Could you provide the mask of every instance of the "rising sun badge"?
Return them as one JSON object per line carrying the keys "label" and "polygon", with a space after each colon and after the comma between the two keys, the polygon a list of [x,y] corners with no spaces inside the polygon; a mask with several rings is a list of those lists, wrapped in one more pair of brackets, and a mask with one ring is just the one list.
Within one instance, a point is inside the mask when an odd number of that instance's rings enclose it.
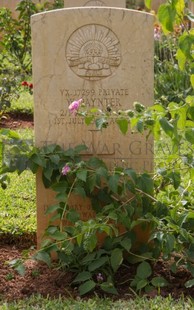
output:
{"label": "rising sun badge", "polygon": [[120,65],[121,59],[120,44],[118,39],[116,35],[108,28],[104,26],[95,24],[93,25],[86,25],[73,32],[69,39],[67,43],[66,50],[66,58],[69,66],[76,75],[84,79],[89,80],[99,80],[111,76],[115,69]]}

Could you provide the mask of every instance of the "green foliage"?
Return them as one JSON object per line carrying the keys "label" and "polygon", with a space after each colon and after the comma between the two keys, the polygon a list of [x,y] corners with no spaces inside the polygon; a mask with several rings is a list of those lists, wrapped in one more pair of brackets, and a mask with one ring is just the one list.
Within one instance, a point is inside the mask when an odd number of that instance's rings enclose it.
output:
{"label": "green foliage", "polygon": [[182,36],[181,28],[177,27],[177,28],[174,32],[167,35],[164,34],[159,26],[156,26],[155,29],[155,54],[154,58],[155,64],[154,68],[155,70],[155,101],[159,103],[166,107],[170,101],[171,102],[181,103],[185,100],[188,95],[193,95],[194,93],[190,78],[190,74],[192,74],[192,69],[186,61],[186,57],[182,51],[179,47],[179,40],[181,40]]}
{"label": "green foliage", "polygon": [[11,70],[9,72],[8,70],[4,71],[2,68],[2,63],[0,63],[0,118],[2,117],[3,111],[10,107],[11,105],[11,101],[18,98],[19,97],[19,93],[18,80],[17,78]]}
{"label": "green foliage", "polygon": [[[35,14],[42,11],[59,8],[63,6],[62,1],[60,0],[55,0],[52,4],[47,1],[43,4],[36,4],[30,0],[21,0],[18,4],[16,10],[18,13],[18,18],[13,18],[11,11],[5,8],[0,8],[0,48],[1,52],[0,59],[0,119],[4,111],[11,107],[12,102],[18,99],[20,95],[22,81],[28,80],[31,75],[32,71],[31,48],[31,32],[30,19],[31,15]],[[32,92],[31,87],[28,91]]]}
{"label": "green foliage", "polygon": [[0,32],[3,37],[0,43],[3,54],[8,54],[7,58],[10,63],[21,68],[21,71],[27,74],[31,73],[31,37],[30,20],[30,16],[38,12],[35,5],[32,1],[26,0],[22,0],[18,5],[17,10],[19,13],[18,19],[14,19],[11,14],[11,12],[7,9],[1,7],[0,14],[1,17],[0,22]]}

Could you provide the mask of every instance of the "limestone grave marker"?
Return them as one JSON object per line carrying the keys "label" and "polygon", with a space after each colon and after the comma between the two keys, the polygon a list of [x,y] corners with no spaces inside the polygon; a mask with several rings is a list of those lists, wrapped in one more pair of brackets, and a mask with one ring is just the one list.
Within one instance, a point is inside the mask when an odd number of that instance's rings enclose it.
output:
{"label": "limestone grave marker", "polygon": [[[152,139],[147,140],[145,135],[134,135],[129,132],[125,137],[121,134],[114,122],[104,131],[99,131],[92,126],[88,127],[84,124],[84,120],[77,116],[71,115],[68,110],[69,104],[75,100],[82,98],[87,107],[99,107],[105,110],[108,106],[115,110],[133,108],[133,101],[138,101],[147,106],[153,103],[153,53],[154,49],[153,38],[153,25],[154,19],[152,14],[124,9],[99,7],[71,8],[37,14],[32,17],[33,80],[34,86],[34,105],[35,143],[37,147],[54,143],[60,145],[66,149],[83,143],[88,146],[88,151],[82,157],[98,156],[107,162],[110,167],[114,165],[122,165],[130,167],[140,172],[153,170],[153,162]],[[45,189],[39,172],[37,176],[37,203],[38,245],[49,220],[44,214],[47,207],[54,203],[55,193]],[[79,197],[73,197],[71,203],[75,209],[81,210],[82,219],[89,219],[92,215],[90,200],[84,200]]]}

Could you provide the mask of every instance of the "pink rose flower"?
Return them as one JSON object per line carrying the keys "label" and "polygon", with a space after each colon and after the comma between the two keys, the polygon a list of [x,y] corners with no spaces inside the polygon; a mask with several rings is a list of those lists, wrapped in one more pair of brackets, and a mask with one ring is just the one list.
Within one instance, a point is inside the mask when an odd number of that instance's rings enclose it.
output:
{"label": "pink rose flower", "polygon": [[71,113],[75,113],[76,115],[76,111],[77,112],[82,101],[82,99],[78,99],[80,100],[77,100],[73,102],[69,105],[69,110]]}
{"label": "pink rose flower", "polygon": [[71,170],[71,168],[66,164],[62,169],[62,175],[66,176]]}

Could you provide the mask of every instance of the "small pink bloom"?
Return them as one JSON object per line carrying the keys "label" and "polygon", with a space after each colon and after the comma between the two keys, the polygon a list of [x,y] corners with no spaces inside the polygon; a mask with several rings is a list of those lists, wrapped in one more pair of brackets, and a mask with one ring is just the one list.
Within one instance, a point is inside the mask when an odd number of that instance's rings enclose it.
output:
{"label": "small pink bloom", "polygon": [[62,169],[62,175],[66,176],[70,171],[72,169],[66,164]]}
{"label": "small pink bloom", "polygon": [[98,280],[96,281],[102,283],[104,280],[104,278],[102,274],[100,273],[98,273],[96,279]]}
{"label": "small pink bloom", "polygon": [[158,41],[160,40],[161,36],[160,28],[156,27],[154,29],[154,39]]}
{"label": "small pink bloom", "polygon": [[79,100],[72,102],[69,106],[69,111],[72,113],[76,113],[77,112],[82,101],[82,99],[79,99]]}

